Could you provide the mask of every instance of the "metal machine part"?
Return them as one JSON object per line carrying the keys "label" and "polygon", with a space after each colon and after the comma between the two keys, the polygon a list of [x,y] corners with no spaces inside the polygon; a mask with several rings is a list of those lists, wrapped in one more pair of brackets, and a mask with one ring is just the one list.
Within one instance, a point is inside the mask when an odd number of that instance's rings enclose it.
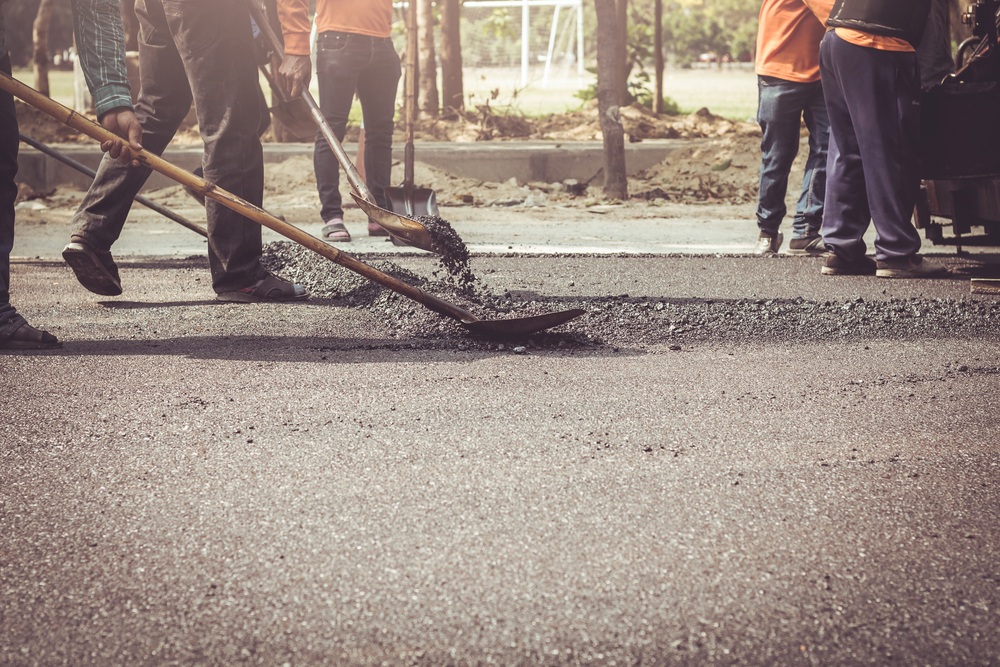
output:
{"label": "metal machine part", "polygon": [[[1000,118],[1000,47],[998,43],[998,15],[1000,0],[977,0],[963,16],[963,22],[972,27],[974,35],[960,46],[957,61],[958,71],[939,85],[924,91],[921,102],[921,163],[923,183],[914,213],[914,223],[918,229],[924,229],[926,238],[936,245],[971,246],[1000,246],[1000,126],[995,119]],[[946,226],[951,226],[951,235],[945,236]]]}

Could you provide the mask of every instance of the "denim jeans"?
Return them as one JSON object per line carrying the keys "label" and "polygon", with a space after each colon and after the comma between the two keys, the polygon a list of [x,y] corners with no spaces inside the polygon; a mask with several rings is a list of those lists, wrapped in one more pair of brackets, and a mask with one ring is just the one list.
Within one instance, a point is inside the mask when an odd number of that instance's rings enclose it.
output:
{"label": "denim jeans", "polygon": [[[388,208],[384,189],[390,186],[396,91],[401,74],[400,61],[390,39],[343,32],[328,31],[319,34],[317,44],[317,74],[321,111],[339,140],[343,140],[355,92],[361,104],[365,133],[365,180],[379,207]],[[342,200],[339,188],[339,163],[322,134],[318,131],[314,152],[314,163],[323,222],[343,216]]]}
{"label": "denim jeans", "polygon": [[[259,207],[263,196],[263,156],[258,134],[261,124],[261,107],[256,54],[246,0],[137,0],[136,11],[140,23],[139,58],[141,88],[135,111],[143,130],[143,148],[160,155],[174,135],[194,100],[205,149],[203,161],[204,178]],[[99,250],[109,250],[120,234],[134,198],[152,172],[148,168],[123,165],[106,156],[74,219],[73,240],[82,240]],[[237,291],[267,275],[261,264],[262,236],[260,225],[210,199],[206,203],[210,268],[215,292]]]}
{"label": "denim jeans", "polygon": [[762,130],[761,150],[762,154],[758,198],[757,215],[759,230],[773,236],[777,233],[787,210],[785,203],[789,172],[799,149],[801,119],[804,118],[809,132],[809,151],[801,190],[793,220],[793,238],[802,238],[819,233],[822,221],[826,182],[826,169],[829,123],[821,81],[805,83],[794,82],[767,76],[758,76],[759,101],[757,118]]}
{"label": "denim jeans", "polygon": [[[13,248],[15,225],[15,213],[14,204],[18,190],[14,181],[18,168],[17,160],[19,146],[18,125],[13,95],[4,91],[0,91],[0,340],[7,338],[26,322],[9,302],[10,270],[10,254]],[[5,55],[0,61],[0,68],[9,75],[11,72],[11,61],[9,55]]]}

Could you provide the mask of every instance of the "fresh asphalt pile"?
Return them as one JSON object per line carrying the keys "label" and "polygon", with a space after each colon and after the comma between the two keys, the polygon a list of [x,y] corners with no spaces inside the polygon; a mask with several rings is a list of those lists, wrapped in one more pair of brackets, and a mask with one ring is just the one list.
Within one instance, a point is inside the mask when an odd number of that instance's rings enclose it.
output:
{"label": "fresh asphalt pile", "polygon": [[510,292],[494,293],[479,279],[456,281],[450,273],[447,280],[428,280],[388,260],[369,261],[373,267],[485,318],[525,317],[568,308],[582,308],[587,314],[552,330],[509,341],[481,337],[468,332],[459,324],[292,243],[280,242],[266,245],[263,259],[268,269],[307,288],[318,299],[331,299],[334,304],[366,310],[385,326],[392,339],[422,339],[421,347],[457,347],[461,349],[509,349],[525,352],[532,348],[612,346],[624,348],[666,343],[672,350],[701,341],[729,341],[735,344],[774,340],[805,341],[832,340],[912,339],[917,337],[1000,336],[1000,302],[967,298],[890,298],[883,300],[865,299],[859,296],[844,300],[772,299],[687,299],[622,295],[581,298],[570,297],[518,299]]}

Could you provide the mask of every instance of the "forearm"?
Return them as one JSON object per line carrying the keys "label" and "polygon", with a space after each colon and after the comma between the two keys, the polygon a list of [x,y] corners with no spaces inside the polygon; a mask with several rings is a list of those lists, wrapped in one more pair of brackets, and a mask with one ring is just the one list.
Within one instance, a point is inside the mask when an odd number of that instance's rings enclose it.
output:
{"label": "forearm", "polygon": [[123,107],[131,108],[131,98],[125,63],[124,34],[120,12],[120,0],[71,0],[74,16],[74,33],[81,67],[94,100],[96,113],[99,117],[111,109]]}

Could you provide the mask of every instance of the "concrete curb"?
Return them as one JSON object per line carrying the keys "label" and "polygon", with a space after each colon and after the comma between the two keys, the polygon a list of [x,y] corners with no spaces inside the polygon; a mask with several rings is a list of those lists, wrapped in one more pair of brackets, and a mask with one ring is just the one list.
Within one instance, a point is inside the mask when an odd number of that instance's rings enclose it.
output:
{"label": "concrete curb", "polygon": [[[603,144],[597,141],[575,142],[536,141],[532,142],[487,142],[465,143],[437,142],[417,143],[415,151],[417,161],[446,171],[457,176],[492,182],[504,182],[513,177],[522,183],[533,182],[555,183],[570,179],[588,181],[595,178],[603,167]],[[27,184],[37,191],[45,191],[61,185],[72,185],[82,189],[89,187],[91,180],[86,176],[29,146],[21,145],[17,182]],[[629,176],[661,162],[674,150],[692,144],[691,140],[647,140],[642,142],[626,145],[626,159]],[[95,170],[97,170],[102,154],[97,144],[53,144],[52,148]],[[162,156],[175,165],[192,172],[201,162],[204,147],[197,145],[169,147]],[[264,163],[279,163],[293,156],[312,156],[313,144],[298,143],[294,144],[264,144]],[[157,189],[176,184],[163,176],[154,172],[143,190]],[[404,146],[400,144],[393,147],[393,159],[402,161]],[[356,144],[344,144],[348,154],[352,156],[356,153]]]}

